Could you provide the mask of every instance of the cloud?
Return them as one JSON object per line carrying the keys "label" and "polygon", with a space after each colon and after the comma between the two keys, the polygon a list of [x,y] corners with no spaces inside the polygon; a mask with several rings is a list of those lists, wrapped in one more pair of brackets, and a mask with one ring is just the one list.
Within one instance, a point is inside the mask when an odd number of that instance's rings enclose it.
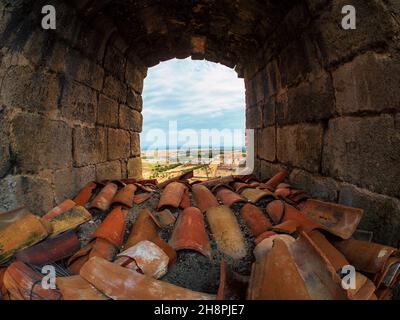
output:
{"label": "cloud", "polygon": [[189,59],[181,60],[173,59],[151,68],[145,81],[143,97],[144,103],[143,113],[144,119],[144,126],[143,133],[154,128],[166,129],[170,120],[178,122],[178,129],[188,128],[197,130],[205,128],[211,128],[222,129],[226,128],[235,129],[243,129],[245,124],[245,92],[243,79],[239,79],[235,71],[222,65],[204,61],[193,61]]}

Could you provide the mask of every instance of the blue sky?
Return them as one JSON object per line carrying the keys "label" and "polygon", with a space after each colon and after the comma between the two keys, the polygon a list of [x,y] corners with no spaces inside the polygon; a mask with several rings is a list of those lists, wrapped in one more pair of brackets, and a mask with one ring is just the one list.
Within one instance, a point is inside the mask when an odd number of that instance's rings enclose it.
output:
{"label": "blue sky", "polygon": [[164,62],[148,70],[148,75],[145,80],[143,96],[143,115],[144,119],[143,130],[141,137],[143,147],[147,147],[151,143],[147,141],[150,133],[157,129],[168,130],[169,121],[177,121],[178,131],[184,129],[193,129],[198,132],[202,129],[239,129],[244,130],[245,124],[245,92],[243,79],[239,79],[235,71],[222,65],[205,61],[194,61],[189,58],[182,60],[175,59]]}

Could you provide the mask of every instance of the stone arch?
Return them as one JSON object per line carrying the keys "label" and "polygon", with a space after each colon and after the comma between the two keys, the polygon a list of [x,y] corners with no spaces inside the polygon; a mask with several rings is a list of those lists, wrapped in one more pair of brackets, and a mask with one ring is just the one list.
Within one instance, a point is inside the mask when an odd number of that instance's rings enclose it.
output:
{"label": "stone arch", "polygon": [[[398,163],[400,159],[400,110],[399,6],[395,0],[362,0],[302,0],[170,1],[148,0],[139,1],[111,0],[38,1],[24,0],[17,1],[1,0],[0,42],[1,46],[0,85],[0,208],[4,210],[19,204],[26,204],[39,215],[74,192],[87,180],[140,175],[140,141],[143,80],[148,68],[171,58],[207,59],[234,68],[246,84],[246,126],[256,132],[256,173],[265,178],[283,165],[292,169],[291,181],[317,197],[366,208],[364,228],[375,230],[378,239],[397,241],[398,227],[383,227],[378,223],[382,210],[388,211],[384,218],[392,224],[400,217],[400,195]],[[40,29],[41,7],[46,4],[55,5],[57,12],[57,30]],[[357,30],[342,30],[341,25],[341,7],[350,4],[357,8]]]}

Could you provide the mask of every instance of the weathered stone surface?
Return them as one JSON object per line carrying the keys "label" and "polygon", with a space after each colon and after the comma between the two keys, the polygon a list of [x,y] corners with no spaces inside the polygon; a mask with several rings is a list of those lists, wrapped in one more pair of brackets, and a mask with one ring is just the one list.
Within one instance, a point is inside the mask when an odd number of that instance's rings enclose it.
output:
{"label": "weathered stone surface", "polygon": [[136,158],[129,159],[127,165],[128,177],[130,178],[141,179],[142,177],[142,161],[140,157],[136,157]]}
{"label": "weathered stone surface", "polygon": [[269,161],[260,160],[259,169],[259,174],[261,179],[268,179],[272,177],[282,169],[286,169],[286,167],[285,166],[281,164],[268,162]]}
{"label": "weathered stone surface", "polygon": [[83,83],[88,86],[96,90],[101,90],[103,84],[104,74],[104,70],[94,61],[88,59],[81,55],[78,51],[73,50],[68,54],[65,71],[68,76],[73,77],[77,81]]}
{"label": "weathered stone surface", "polygon": [[127,106],[125,105],[120,105],[119,112],[119,124],[120,128],[132,131],[135,131],[140,130],[140,126],[138,122],[142,121],[138,118],[137,111],[133,110]]}
{"label": "weathered stone surface", "polygon": [[81,84],[74,81],[68,81],[64,84],[60,106],[61,114],[65,117],[69,119],[90,123],[95,123],[96,119],[97,111],[97,96],[96,91],[86,86]]}
{"label": "weathered stone surface", "polygon": [[74,160],[77,166],[79,167],[106,161],[107,159],[107,134],[105,128],[90,128],[76,127],[73,132],[74,148]]}
{"label": "weathered stone surface", "polygon": [[122,81],[124,80],[125,74],[126,59],[122,52],[118,49],[115,47],[111,45],[107,46],[107,47],[104,59],[104,68],[116,77]]}
{"label": "weathered stone surface", "polygon": [[43,169],[53,169],[64,168],[72,165],[72,129],[66,123],[61,121],[51,120],[45,117],[33,114],[24,113],[18,115],[13,119],[11,124],[12,132],[12,147],[19,169],[23,172],[37,172]]}
{"label": "weathered stone surface", "polygon": [[105,78],[103,93],[114,100],[115,100],[121,103],[125,103],[126,101],[127,93],[127,89],[125,84],[121,81],[114,77],[110,75]]}
{"label": "weathered stone surface", "polygon": [[301,168],[311,172],[318,172],[320,166],[322,146],[323,129],[322,125],[304,124],[295,125],[278,128],[277,137],[277,154],[278,160],[286,164]]}
{"label": "weathered stone surface", "polygon": [[389,115],[383,115],[375,117],[345,117],[332,120],[329,123],[329,127],[325,138],[323,156],[323,171],[324,175],[335,177],[339,179],[368,189],[375,192],[399,197],[400,193],[400,170],[398,170],[398,165],[400,161],[400,131],[395,126],[395,122],[393,116]]}
{"label": "weathered stone surface", "polygon": [[131,133],[131,156],[135,157],[140,156],[140,134],[136,133]]}
{"label": "weathered stone surface", "polygon": [[261,128],[262,126],[263,120],[261,114],[261,109],[260,105],[257,105],[250,107],[247,104],[246,109],[246,128],[248,129],[252,129]]}
{"label": "weathered stone surface", "polygon": [[336,91],[337,111],[342,114],[369,111],[374,111],[378,112],[387,109],[395,109],[400,110],[400,92],[399,88],[400,78],[400,62],[394,60],[386,54],[380,54],[368,53],[357,57],[352,61],[345,64],[333,73],[334,84]]}
{"label": "weathered stone surface", "polygon": [[340,193],[339,202],[342,204],[364,209],[364,215],[359,227],[360,228],[374,233],[374,241],[399,247],[400,243],[400,203],[399,199],[394,198],[374,193],[364,189],[361,189],[349,184],[343,184],[340,189]]}
{"label": "weathered stone surface", "polygon": [[305,190],[308,195],[314,198],[318,198],[324,200],[333,202],[337,201],[338,195],[339,184],[333,179],[314,175],[302,170],[294,169],[291,173],[289,179],[291,184],[295,187]]}
{"label": "weathered stone surface", "polygon": [[99,124],[108,126],[113,127],[118,127],[118,113],[119,107],[118,102],[115,101],[100,93],[99,97],[98,114],[97,123]]}
{"label": "weathered stone surface", "polygon": [[117,129],[108,129],[108,160],[112,160],[123,159],[129,158],[130,154],[130,134],[128,131]]}
{"label": "weathered stone surface", "polygon": [[6,108],[1,106],[0,107],[0,178],[4,176],[10,169],[11,165],[10,156],[10,151],[9,130],[9,124],[8,120],[6,116]]}
{"label": "weathered stone surface", "polygon": [[333,116],[335,111],[335,99],[333,87],[331,79],[328,73],[324,72],[312,76],[305,82],[303,82],[295,88],[289,88],[287,95],[287,101],[278,104],[276,108],[277,120],[278,124],[291,124],[303,122],[318,121],[318,120],[327,119]]}
{"label": "weathered stone surface", "polygon": [[267,127],[275,125],[275,117],[276,107],[275,98],[271,98],[273,97],[269,98],[268,98],[266,102],[262,105],[262,109],[263,125],[265,127]]}
{"label": "weathered stone surface", "polygon": [[143,100],[141,95],[134,92],[133,89],[129,88],[128,87],[127,100],[127,105],[137,111],[141,112],[143,107]]}
{"label": "weathered stone surface", "polygon": [[[384,43],[394,35],[395,25],[389,11],[385,9],[384,3],[380,1],[349,0],[334,0],[331,6],[325,7],[331,10],[325,10],[313,29],[319,31],[318,41],[325,64],[332,64],[342,60],[366,49],[375,47]],[[356,9],[357,18],[356,30],[344,30],[340,24],[343,18],[342,9],[345,5],[353,5]]]}
{"label": "weathered stone surface", "polygon": [[132,130],[135,132],[141,133],[142,131],[143,121],[143,117],[141,113],[134,110],[132,114],[133,118],[133,119],[130,120],[132,125]]}
{"label": "weathered stone surface", "polygon": [[269,127],[267,128],[258,130],[258,136],[257,140],[258,146],[258,154],[261,159],[270,161],[274,161],[276,157],[276,128],[274,127]]}
{"label": "weathered stone surface", "polygon": [[20,108],[36,112],[46,112],[57,109],[57,101],[59,93],[59,84],[56,75],[47,73],[43,69],[36,73],[29,66],[11,66],[8,70],[2,82],[0,100],[5,106]]}
{"label": "weathered stone surface", "polygon": [[135,92],[141,94],[143,90],[143,86],[144,74],[139,70],[137,68],[132,62],[128,62],[127,64],[125,77],[128,84],[133,88]]}
{"label": "weathered stone surface", "polygon": [[26,206],[33,214],[42,215],[54,207],[54,201],[53,188],[51,184],[48,180],[30,176],[8,176],[0,180],[0,212],[7,211],[24,206]]}
{"label": "weathered stone surface", "polygon": [[98,181],[105,180],[111,180],[120,179],[122,178],[121,169],[121,163],[118,159],[117,161],[115,161],[103,163],[96,165],[96,173],[97,179]]}

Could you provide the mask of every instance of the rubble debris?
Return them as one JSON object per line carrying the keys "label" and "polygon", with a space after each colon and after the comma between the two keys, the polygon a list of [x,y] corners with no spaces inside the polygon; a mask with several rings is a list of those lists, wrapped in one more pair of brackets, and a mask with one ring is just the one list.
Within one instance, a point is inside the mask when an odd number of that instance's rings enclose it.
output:
{"label": "rubble debris", "polygon": [[169,261],[169,258],[165,252],[155,244],[152,241],[144,240],[129,248],[118,255],[115,263],[126,268],[130,269],[154,278],[159,279],[167,273]]}
{"label": "rubble debris", "polygon": [[135,300],[210,300],[215,299],[215,296],[208,294],[196,292],[167,283],[125,268],[101,258],[97,257],[93,257],[83,266],[80,272],[81,276],[88,281],[100,291],[112,299]]}
{"label": "rubble debris", "polygon": [[[372,232],[357,229],[363,215],[363,210],[310,198],[301,190],[294,188],[284,180],[290,175],[288,171],[281,171],[267,181],[260,181],[254,175],[225,177],[188,184],[194,172],[185,172],[160,184],[155,180],[126,179],[115,181],[89,182],[73,199],[66,199],[40,218],[24,207],[0,214],[0,299],[106,300],[111,299],[219,299],[386,300],[390,299],[400,280],[400,256],[397,248],[372,242]],[[39,285],[43,276],[37,268],[50,263],[57,268],[57,289],[45,290]],[[355,267],[355,286],[347,289],[341,284],[347,266]]]}
{"label": "rubble debris", "polygon": [[206,232],[204,221],[204,216],[198,208],[190,207],[181,212],[176,223],[170,242],[171,246],[177,251],[185,249],[197,251],[207,257],[211,258],[211,250],[207,233]]}
{"label": "rubble debris", "polygon": [[235,259],[241,259],[246,255],[246,251],[245,242],[239,226],[235,216],[232,212],[230,208],[224,205],[220,205],[209,208],[206,213],[207,219],[210,225],[212,235],[216,241],[218,246],[219,250],[223,252],[229,256]]}

